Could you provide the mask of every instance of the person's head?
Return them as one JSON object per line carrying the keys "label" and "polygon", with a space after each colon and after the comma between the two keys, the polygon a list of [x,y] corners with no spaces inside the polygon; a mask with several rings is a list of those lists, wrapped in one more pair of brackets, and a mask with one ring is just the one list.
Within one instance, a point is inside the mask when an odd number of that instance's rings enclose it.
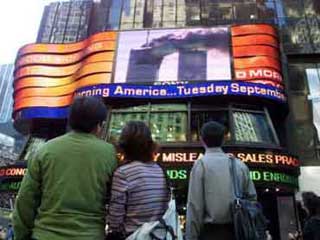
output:
{"label": "person's head", "polygon": [[89,133],[93,134],[98,135],[101,130],[101,126],[103,122],[106,119],[107,111],[106,107],[103,102],[99,98],[91,97],[86,97],[82,96],[80,97],[76,97],[73,102],[70,109],[69,120],[69,124],[72,129],[78,132]]}
{"label": "person's head", "polygon": [[205,146],[209,148],[216,147],[220,147],[223,143],[225,132],[225,127],[221,124],[217,122],[213,121],[211,121],[204,124],[201,129],[201,139]]}
{"label": "person's head", "polygon": [[151,132],[148,126],[144,122],[138,121],[131,121],[126,124],[122,130],[119,140],[119,147],[123,152],[127,161],[137,161],[148,162],[153,160],[153,155],[156,149],[156,145],[152,138]]}
{"label": "person's head", "polygon": [[320,197],[315,194],[316,193],[310,192],[303,192],[302,195],[303,204],[307,211],[309,216],[312,216],[320,214]]}

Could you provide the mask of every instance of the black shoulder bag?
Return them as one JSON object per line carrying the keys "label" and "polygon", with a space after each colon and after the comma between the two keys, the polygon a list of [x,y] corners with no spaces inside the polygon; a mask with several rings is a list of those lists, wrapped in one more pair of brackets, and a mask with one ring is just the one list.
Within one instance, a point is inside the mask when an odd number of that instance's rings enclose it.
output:
{"label": "black shoulder bag", "polygon": [[261,206],[258,202],[247,199],[240,187],[239,182],[237,178],[236,169],[235,163],[236,159],[230,158],[231,162],[231,166],[230,171],[232,179],[235,197],[235,199],[231,205],[231,209],[235,236],[236,240],[265,240],[267,237],[265,232],[267,229],[267,225],[268,221],[264,216],[262,212]]}

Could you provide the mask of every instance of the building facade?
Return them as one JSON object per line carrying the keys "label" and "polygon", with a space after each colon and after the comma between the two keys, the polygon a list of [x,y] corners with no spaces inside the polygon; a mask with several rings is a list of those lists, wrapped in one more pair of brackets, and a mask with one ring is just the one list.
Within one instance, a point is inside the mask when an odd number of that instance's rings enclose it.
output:
{"label": "building facade", "polygon": [[37,42],[46,43],[67,43],[74,42],[82,40],[88,36],[88,32],[92,8],[93,4],[92,1],[70,1],[66,2],[53,2],[45,7],[37,37]]}
{"label": "building facade", "polygon": [[13,95],[13,77],[14,65],[12,64],[3,64],[5,65],[0,65],[0,100],[1,98],[0,107],[0,123],[4,123],[10,121],[12,116],[13,102],[12,93]]}
{"label": "building facade", "polygon": [[[17,128],[27,119],[32,133],[40,143],[64,132],[68,108],[74,94],[102,96],[109,109],[103,138],[115,144],[125,123],[131,120],[142,120],[150,126],[154,138],[161,146],[161,150],[156,157],[166,168],[177,189],[177,197],[179,212],[184,215],[189,173],[193,163],[203,155],[199,137],[200,128],[206,121],[214,120],[224,124],[227,130],[223,149],[246,162],[250,169],[250,176],[255,181],[260,201],[270,222],[270,231],[275,239],[287,239],[288,233],[299,229],[298,217],[295,208],[295,194],[298,188],[299,165],[319,165],[319,146],[318,132],[320,128],[319,105],[320,74],[319,70],[320,32],[319,3],[314,0],[129,0],[103,0],[93,2],[91,16],[84,26],[93,35],[81,43],[70,44],[57,48],[51,45],[45,51],[36,44],[21,48],[16,64],[14,117]],[[46,24],[47,20],[42,21],[38,42],[67,43],[68,11],[75,2],[51,4],[53,15],[47,8],[43,19],[51,19],[54,24]],[[55,36],[51,28],[60,18],[66,20],[63,26]],[[71,34],[74,42],[80,39],[77,34]],[[46,54],[46,58],[39,58],[38,52]],[[33,63],[39,68],[31,68]],[[32,75],[32,81],[27,80]]]}

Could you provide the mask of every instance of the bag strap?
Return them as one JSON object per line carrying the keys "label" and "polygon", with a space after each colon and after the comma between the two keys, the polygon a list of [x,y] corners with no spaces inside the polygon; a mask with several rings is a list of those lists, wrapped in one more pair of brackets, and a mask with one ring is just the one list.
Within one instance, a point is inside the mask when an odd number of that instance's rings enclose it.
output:
{"label": "bag strap", "polygon": [[[177,237],[174,232],[174,230],[171,226],[167,225],[165,221],[161,218],[159,221],[162,226],[156,226],[154,229],[154,231],[150,232],[150,237],[155,240],[167,240],[167,231],[170,234],[172,239],[177,239]],[[158,229],[164,229],[166,232],[165,236],[164,238],[160,238],[153,232]]]}
{"label": "bag strap", "polygon": [[235,197],[238,199],[241,199],[243,196],[242,191],[240,189],[239,182],[237,178],[235,162],[236,160],[236,158],[232,156],[229,156],[230,162],[231,162],[230,173],[232,180]]}

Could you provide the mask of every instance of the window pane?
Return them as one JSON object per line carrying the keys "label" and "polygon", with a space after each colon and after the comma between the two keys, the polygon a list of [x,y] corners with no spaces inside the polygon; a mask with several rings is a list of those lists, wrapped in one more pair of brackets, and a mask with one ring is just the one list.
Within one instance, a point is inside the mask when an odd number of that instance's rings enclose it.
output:
{"label": "window pane", "polygon": [[307,81],[306,68],[315,68],[315,65],[313,64],[290,64],[289,67],[289,87],[291,91],[306,91],[307,89]]}
{"label": "window pane", "polygon": [[147,125],[148,123],[148,118],[147,120],[148,114],[149,113],[125,113],[113,112],[111,118],[111,120],[109,126],[109,141],[113,143],[116,143],[118,140],[122,129],[125,125],[128,122],[132,120],[139,121],[144,121]]}
{"label": "window pane", "polygon": [[150,108],[149,105],[140,105],[142,106],[137,106],[126,108],[116,109],[112,111],[114,112],[144,112],[149,111]]}
{"label": "window pane", "polygon": [[276,14],[276,7],[274,2],[270,0],[265,0],[267,1],[261,1],[257,2],[258,13],[259,19],[268,19],[273,20],[275,18]]}
{"label": "window pane", "polygon": [[256,114],[244,112],[233,112],[234,124],[235,129],[234,130],[235,140],[241,142],[256,142],[273,143],[275,142],[273,136],[270,126],[268,124],[265,114],[261,113],[262,114]]}
{"label": "window pane", "polygon": [[156,105],[151,105],[151,111],[181,111],[187,111],[187,105],[183,104],[154,104]]}
{"label": "window pane", "polygon": [[187,137],[186,138],[187,132],[187,112],[171,112],[169,113],[151,113],[150,118],[150,127],[152,134],[154,140],[158,142],[179,142],[186,141]]}
{"label": "window pane", "polygon": [[186,21],[188,26],[196,25],[200,23],[200,8],[199,4],[187,3],[186,8]]}
{"label": "window pane", "polygon": [[207,122],[212,121],[216,121],[222,124],[226,127],[227,134],[226,135],[227,138],[224,140],[230,140],[229,128],[228,113],[227,111],[222,111],[204,112],[200,111],[202,112],[192,112],[191,117],[191,137],[192,141],[200,141],[200,131],[203,125]]}
{"label": "window pane", "polygon": [[232,9],[232,5],[230,4],[213,4],[209,6],[208,7],[208,19],[211,20],[220,20],[231,19],[233,18]]}
{"label": "window pane", "polygon": [[107,29],[119,29],[119,25],[121,13],[121,10],[122,0],[112,0],[112,2],[109,10],[109,14],[107,26]]}
{"label": "window pane", "polygon": [[257,19],[257,11],[256,4],[254,4],[248,3],[250,4],[244,3],[238,3],[234,5],[234,9],[235,19],[239,20],[246,19],[246,20]]}
{"label": "window pane", "polygon": [[298,18],[303,16],[303,7],[300,0],[283,0],[283,6],[284,8],[285,16],[290,17]]}

